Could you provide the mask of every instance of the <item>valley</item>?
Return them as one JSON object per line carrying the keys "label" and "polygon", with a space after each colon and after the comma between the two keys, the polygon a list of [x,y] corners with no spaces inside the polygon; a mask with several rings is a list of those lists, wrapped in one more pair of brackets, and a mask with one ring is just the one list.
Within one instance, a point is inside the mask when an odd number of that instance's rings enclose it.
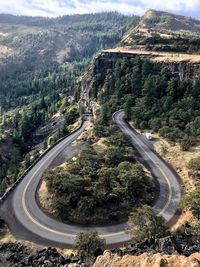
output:
{"label": "valley", "polygon": [[[1,14],[0,19],[0,41],[3,46],[7,48],[2,51],[11,51],[7,54],[3,53],[3,57],[0,66],[0,149],[2,152],[0,158],[0,163],[2,167],[0,171],[0,191],[1,195],[22,173],[26,167],[25,157],[28,163],[38,157],[39,151],[43,151],[48,144],[47,138],[58,139],[62,134],[66,134],[66,126],[69,125],[74,122],[69,119],[65,127],[65,120],[61,128],[64,133],[52,130],[46,136],[35,138],[35,132],[49,122],[56,113],[61,116],[77,102],[79,98],[81,87],[81,77],[89,66],[92,56],[100,49],[111,47],[118,42],[129,24],[138,22],[138,16],[128,17],[111,12],[111,13],[77,16],[67,16],[60,18],[54,19],[19,17]],[[6,152],[4,148],[5,143],[10,144]],[[72,101],[70,103],[69,96]]]}
{"label": "valley", "polygon": [[[189,265],[199,261],[200,215],[199,203],[200,199],[199,179],[200,165],[199,143],[200,137],[200,57],[199,53],[200,35],[200,22],[192,18],[149,9],[142,17],[122,15],[116,12],[79,15],[70,15],[54,18],[16,16],[0,14],[0,195],[0,215],[3,239],[11,242],[0,247],[0,251],[4,251],[9,255],[9,247],[16,252],[5,260],[0,253],[0,262],[10,261],[19,266],[24,257],[26,261],[23,266],[40,266],[50,259],[49,266],[70,266],[74,263],[78,266],[103,266],[103,264],[130,264],[145,257],[147,264],[158,261],[161,266],[167,266],[180,257],[183,263]],[[28,263],[27,256],[28,246],[34,243],[43,247],[50,246],[64,249],[70,247],[75,255],[65,258],[51,248],[36,252]],[[16,239],[21,243],[22,247],[11,243]],[[146,132],[152,136],[153,140],[146,140]],[[105,248],[110,248],[109,255],[104,252]],[[10,233],[5,230],[4,222],[8,226]]]}

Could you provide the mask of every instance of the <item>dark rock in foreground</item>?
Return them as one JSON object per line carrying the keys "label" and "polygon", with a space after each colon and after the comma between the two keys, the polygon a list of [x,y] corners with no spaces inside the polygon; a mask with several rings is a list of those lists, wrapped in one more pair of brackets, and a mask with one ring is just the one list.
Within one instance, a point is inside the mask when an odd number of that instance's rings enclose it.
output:
{"label": "dark rock in foreground", "polygon": [[194,253],[199,252],[200,252],[200,241],[197,237],[193,236],[181,235],[177,235],[175,236],[170,236],[162,238],[157,239],[151,238],[153,239],[147,239],[143,242],[129,245],[129,246],[120,249],[116,249],[112,250],[113,253],[117,253],[121,257],[127,254],[131,255],[138,256],[146,252],[149,252],[153,254],[156,253],[160,253],[169,255],[176,254],[187,256],[187,257]]}
{"label": "dark rock in foreground", "polygon": [[0,266],[3,267],[20,267],[24,266],[31,267],[69,267],[84,267],[88,266],[84,264],[83,263],[79,257],[72,255],[68,257],[69,256],[64,256],[57,251],[57,249],[49,247],[50,248],[46,248],[39,250],[33,250],[27,247],[22,245],[19,243],[6,243],[8,244],[4,244],[0,245]]}

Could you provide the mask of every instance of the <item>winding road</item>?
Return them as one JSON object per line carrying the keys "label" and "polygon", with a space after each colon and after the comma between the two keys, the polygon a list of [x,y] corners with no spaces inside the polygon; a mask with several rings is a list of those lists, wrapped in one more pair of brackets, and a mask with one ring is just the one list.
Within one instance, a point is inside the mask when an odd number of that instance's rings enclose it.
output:
{"label": "winding road", "polygon": [[[126,242],[130,240],[130,236],[123,231],[127,227],[126,223],[102,227],[89,227],[66,224],[59,222],[45,214],[40,208],[36,200],[36,193],[42,177],[43,172],[49,167],[51,163],[63,150],[67,150],[72,142],[77,139],[86,128],[89,122],[85,121],[80,129],[59,143],[44,156],[37,163],[26,175],[23,180],[19,183],[15,189],[5,200],[1,205],[0,210],[0,215],[7,223],[11,231],[16,238],[35,242],[44,245],[48,245],[62,247],[72,247],[78,232],[82,231],[97,230],[101,238],[106,238],[106,243],[108,247],[116,246],[117,244]],[[135,132],[124,120],[124,111],[119,111],[113,114],[113,119],[118,125],[123,133],[129,136],[134,146],[150,169],[152,173],[158,180],[160,187],[160,194],[153,208],[156,214],[161,215],[168,221],[174,216],[178,204],[180,200],[180,187],[176,175],[168,166],[148,145],[143,139],[141,135]]]}
{"label": "winding road", "polygon": [[140,134],[133,129],[125,120],[125,113],[121,110],[113,113],[113,120],[117,123],[121,130],[124,134],[130,137],[132,144],[137,151],[140,155],[143,161],[148,167],[153,175],[158,180],[160,190],[158,198],[156,202],[153,207],[154,212],[159,216],[161,216],[168,222],[170,221],[176,212],[177,206],[180,202],[181,194],[180,184],[178,180],[178,176],[172,168],[168,166],[168,164],[159,156],[155,152],[149,144],[149,142]]}

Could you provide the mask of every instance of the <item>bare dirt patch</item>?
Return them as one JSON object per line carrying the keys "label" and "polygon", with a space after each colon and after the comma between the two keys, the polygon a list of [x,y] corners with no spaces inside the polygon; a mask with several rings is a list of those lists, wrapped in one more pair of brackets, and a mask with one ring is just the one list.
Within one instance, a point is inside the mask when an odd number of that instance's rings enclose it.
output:
{"label": "bare dirt patch", "polygon": [[171,230],[174,231],[176,230],[186,223],[193,224],[195,224],[197,221],[193,215],[191,211],[187,210],[188,211],[183,212],[179,217],[177,222],[172,226]]}
{"label": "bare dirt patch", "polygon": [[[84,142],[88,140],[88,139],[92,134],[93,124],[90,122],[87,127],[83,132],[73,143],[74,144],[76,144],[80,142]],[[77,126],[76,129],[78,126],[77,124]],[[80,123],[79,124],[80,126]]]}

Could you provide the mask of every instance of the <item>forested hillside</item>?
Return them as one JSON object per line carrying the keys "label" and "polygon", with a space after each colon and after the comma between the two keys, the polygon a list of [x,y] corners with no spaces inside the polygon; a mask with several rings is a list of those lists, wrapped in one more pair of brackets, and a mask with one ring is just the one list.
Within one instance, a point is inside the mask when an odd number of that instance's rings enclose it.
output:
{"label": "forested hillside", "polygon": [[[129,26],[137,22],[137,17],[128,17],[114,13],[103,13],[101,14],[68,16],[55,19],[21,17],[17,17],[4,15],[0,15],[0,48],[2,48],[0,65],[0,78],[1,84],[0,91],[1,95],[8,96],[3,100],[7,102],[0,105],[5,109],[13,105],[12,100],[24,96],[38,93],[43,86],[42,81],[39,85],[35,84],[36,81],[45,79],[45,85],[49,82],[58,87],[61,79],[64,84],[68,80],[66,70],[60,70],[57,76],[58,65],[62,64],[77,61],[82,65],[88,59],[99,50],[113,46],[119,42],[122,36]],[[61,87],[68,87],[66,84]],[[52,79],[48,78],[53,75]]]}
{"label": "forested hillside", "polygon": [[199,81],[193,82],[190,79],[181,81],[178,75],[170,72],[165,66],[143,59],[135,58],[137,59],[121,59],[117,60],[113,69],[108,70],[105,78],[101,73],[97,73],[93,78],[93,88],[91,92],[91,96],[100,102],[105,104],[114,110],[122,107],[125,109],[128,119],[133,122],[136,128],[143,129],[150,129],[155,132],[159,132],[164,137],[171,141],[180,143],[183,150],[187,150],[199,141],[200,133],[199,131],[200,127],[200,86]]}
{"label": "forested hillside", "polygon": [[[97,14],[66,16],[53,19],[47,18],[4,15],[0,15],[0,163],[1,167],[0,176],[0,192],[2,193],[30,163],[35,158],[27,156],[23,165],[19,169],[19,164],[33,147],[33,139],[35,131],[49,121],[57,111],[63,122],[62,128],[57,135],[53,139],[55,140],[68,132],[67,126],[75,121],[77,118],[78,109],[75,103],[79,98],[80,90],[80,78],[88,67],[93,55],[98,51],[105,48],[111,47],[117,44],[126,30],[132,25],[136,25],[138,17],[128,17],[114,12]],[[44,148],[48,145],[44,142]]]}

